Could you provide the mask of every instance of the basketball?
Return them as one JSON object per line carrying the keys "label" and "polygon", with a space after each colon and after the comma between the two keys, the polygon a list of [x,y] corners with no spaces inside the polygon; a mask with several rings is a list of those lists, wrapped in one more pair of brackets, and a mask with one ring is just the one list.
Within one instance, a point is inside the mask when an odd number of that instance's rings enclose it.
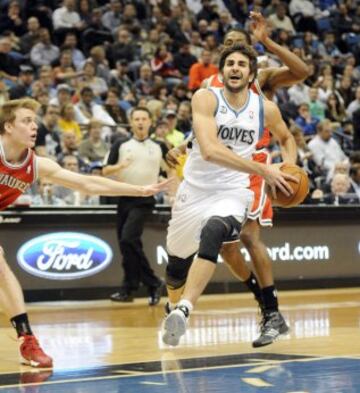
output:
{"label": "basketball", "polygon": [[289,208],[294,207],[300,204],[304,200],[307,195],[309,191],[309,182],[308,177],[306,173],[303,169],[296,165],[292,164],[286,164],[286,163],[281,166],[281,171],[285,173],[289,174],[297,178],[299,182],[297,183],[289,180],[287,181],[291,186],[293,190],[293,194],[289,196],[286,195],[277,188],[277,198],[273,200],[274,205],[285,208]]}

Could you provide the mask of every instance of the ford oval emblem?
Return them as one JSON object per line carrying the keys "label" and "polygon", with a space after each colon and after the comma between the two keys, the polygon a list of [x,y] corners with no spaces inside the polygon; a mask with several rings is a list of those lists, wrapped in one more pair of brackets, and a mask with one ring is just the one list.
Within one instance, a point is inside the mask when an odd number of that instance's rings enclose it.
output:
{"label": "ford oval emblem", "polygon": [[84,233],[68,232],[59,232],[37,237],[25,243],[19,250],[17,254],[17,259],[19,264],[24,270],[33,275],[43,278],[55,280],[68,280],[77,279],[93,275],[104,269],[110,264],[113,254],[109,245],[99,238]]}

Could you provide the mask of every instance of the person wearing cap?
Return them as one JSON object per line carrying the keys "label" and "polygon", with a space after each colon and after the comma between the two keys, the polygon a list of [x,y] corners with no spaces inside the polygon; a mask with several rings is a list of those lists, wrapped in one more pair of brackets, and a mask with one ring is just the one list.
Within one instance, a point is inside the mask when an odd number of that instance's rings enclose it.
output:
{"label": "person wearing cap", "polygon": [[184,141],[185,137],[183,133],[176,129],[177,119],[177,115],[175,111],[170,109],[167,109],[165,113],[165,118],[168,123],[169,130],[167,134],[166,135],[166,139],[173,147],[177,147],[178,146]]}
{"label": "person wearing cap", "polygon": [[50,105],[56,105],[60,107],[60,108],[67,104],[71,102],[72,90],[70,86],[64,83],[65,84],[58,84],[56,88],[56,97],[52,98],[50,101]]}
{"label": "person wearing cap", "polygon": [[34,79],[34,72],[32,67],[28,65],[21,65],[18,80],[16,85],[12,87],[9,91],[9,98],[12,99],[18,99],[26,96],[30,97],[32,93],[31,85]]}

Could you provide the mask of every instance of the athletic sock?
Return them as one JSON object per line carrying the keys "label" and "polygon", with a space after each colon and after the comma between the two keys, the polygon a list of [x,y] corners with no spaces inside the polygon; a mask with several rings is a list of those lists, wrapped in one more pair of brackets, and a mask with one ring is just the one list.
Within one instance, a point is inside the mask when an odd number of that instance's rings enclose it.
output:
{"label": "athletic sock", "polygon": [[173,303],[169,301],[168,300],[168,304],[169,308],[171,311],[175,309],[178,303]]}
{"label": "athletic sock", "polygon": [[31,335],[33,334],[29,322],[27,313],[23,313],[16,316],[10,319],[11,322],[13,326],[16,330],[18,335],[18,337],[22,335]]}
{"label": "athletic sock", "polygon": [[270,286],[269,286],[262,289],[262,295],[264,306],[266,312],[271,312],[278,311],[278,304],[277,293],[276,289],[274,285]]}
{"label": "athletic sock", "polygon": [[261,289],[258,283],[256,276],[251,271],[249,278],[245,281],[244,282],[248,288],[253,294],[260,307],[262,308],[264,302],[263,301],[262,296]]}
{"label": "athletic sock", "polygon": [[193,310],[193,306],[191,302],[185,299],[183,299],[178,303],[177,308],[180,308],[185,307],[187,309],[188,313],[188,315],[186,315],[187,318],[192,311]]}

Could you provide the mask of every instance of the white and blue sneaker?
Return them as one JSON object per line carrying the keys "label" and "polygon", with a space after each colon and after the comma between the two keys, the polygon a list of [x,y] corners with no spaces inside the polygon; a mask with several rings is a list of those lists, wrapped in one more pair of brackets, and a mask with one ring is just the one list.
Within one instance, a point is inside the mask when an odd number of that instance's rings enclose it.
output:
{"label": "white and blue sneaker", "polygon": [[173,346],[177,346],[181,337],[185,334],[188,320],[189,316],[189,311],[187,307],[182,305],[176,307],[173,311],[171,311],[164,321],[163,328],[162,327],[163,332],[162,339],[165,344]]}

